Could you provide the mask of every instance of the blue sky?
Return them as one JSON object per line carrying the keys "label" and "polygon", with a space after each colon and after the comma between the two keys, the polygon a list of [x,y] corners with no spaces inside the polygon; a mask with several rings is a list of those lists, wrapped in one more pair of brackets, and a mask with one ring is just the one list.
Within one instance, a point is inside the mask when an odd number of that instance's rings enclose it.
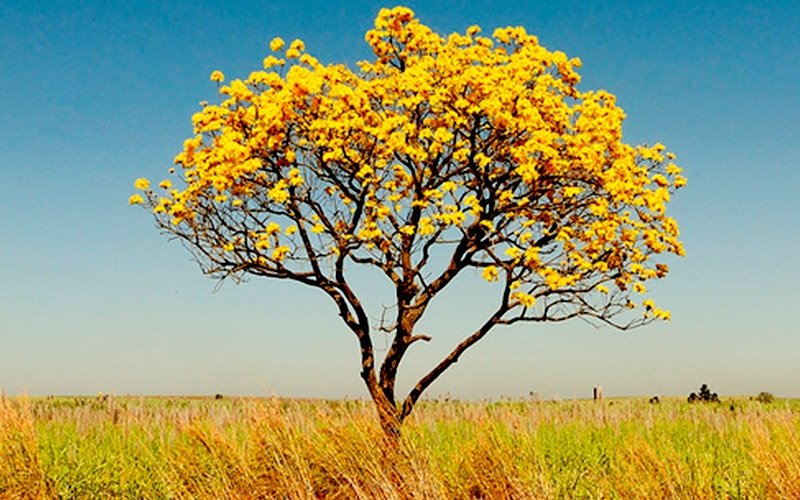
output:
{"label": "blue sky", "polygon": [[[0,10],[0,389],[9,394],[213,394],[354,397],[367,395],[359,378],[357,345],[323,294],[291,284],[260,279],[215,289],[179,244],[161,237],[147,214],[126,204],[136,177],[162,178],[190,130],[190,117],[201,100],[216,98],[209,73],[217,68],[232,78],[259,68],[272,37],[301,38],[320,61],[352,64],[371,55],[362,37],[383,4],[372,2],[296,2],[138,2],[2,2]],[[556,325],[521,325],[492,332],[431,388],[429,394],[471,398],[518,397],[534,391],[545,397],[587,397],[593,385],[604,384],[606,395],[684,395],[706,382],[721,395],[752,394],[763,390],[800,397],[800,339],[798,323],[800,224],[800,35],[800,2],[501,2],[487,1],[407,2],[424,22],[443,34],[478,24],[489,32],[497,26],[523,25],[547,47],[583,59],[581,89],[603,88],[616,94],[627,115],[625,140],[632,143],[661,141],[676,153],[690,181],[669,208],[680,223],[688,258],[671,260],[672,274],[652,289],[655,300],[672,310],[673,321],[623,333],[578,321]],[[475,326],[488,305],[468,276],[436,303],[421,328],[436,338],[430,345],[414,347],[401,368],[399,387],[405,389]],[[356,273],[356,283],[368,297],[387,293],[370,274]]]}

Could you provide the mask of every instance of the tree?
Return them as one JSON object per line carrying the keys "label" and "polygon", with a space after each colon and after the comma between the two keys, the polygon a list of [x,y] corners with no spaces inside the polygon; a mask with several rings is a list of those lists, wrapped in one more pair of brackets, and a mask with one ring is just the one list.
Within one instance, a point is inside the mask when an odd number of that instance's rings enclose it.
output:
{"label": "tree", "polygon": [[[654,260],[661,253],[684,254],[675,220],[664,213],[672,192],[687,182],[662,145],[632,146],[621,141],[624,114],[608,91],[578,91],[580,61],[546,49],[520,27],[498,29],[488,38],[475,26],[444,38],[419,22],[409,8],[382,9],[366,38],[376,57],[358,64],[358,72],[341,65],[323,65],[305,51],[303,42],[295,39],[287,48],[280,38],[273,39],[262,70],[225,84],[222,73],[215,70],[210,79],[219,83],[220,104],[204,105],[193,117],[194,133],[174,162],[183,169],[176,186],[166,179],[154,193],[146,179],[139,179],[130,202],[150,208],[163,232],[184,242],[206,274],[222,279],[249,275],[291,280],[322,290],[333,300],[343,321],[356,336],[360,348],[361,374],[387,435],[394,437],[424,391],[470,347],[498,326],[524,322],[563,321],[576,316],[626,329],[670,317],[649,298],[636,305],[631,295],[646,293],[644,282],[667,275],[667,266]],[[414,329],[435,296],[469,268],[479,272],[499,298],[494,312],[400,398],[394,387],[399,364],[414,343],[431,340]],[[347,272],[355,265],[375,267],[397,292],[392,324],[372,325]],[[393,335],[391,343],[379,367],[370,334],[377,327]]]}
{"label": "tree", "polygon": [[707,384],[702,384],[698,393],[693,392],[688,396],[687,401],[691,403],[699,401],[702,402],[719,402],[719,399],[717,393],[712,393],[708,388]]}

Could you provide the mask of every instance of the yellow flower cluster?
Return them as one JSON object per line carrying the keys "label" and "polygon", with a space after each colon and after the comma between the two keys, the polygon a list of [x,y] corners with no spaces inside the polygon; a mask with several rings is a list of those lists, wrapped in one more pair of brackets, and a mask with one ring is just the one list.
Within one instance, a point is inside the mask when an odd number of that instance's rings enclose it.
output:
{"label": "yellow flower cluster", "polygon": [[[264,69],[227,83],[219,70],[210,79],[219,83],[220,103],[205,106],[192,117],[194,132],[174,160],[182,169],[182,189],[173,188],[173,182],[162,181],[163,197],[153,195],[145,178],[137,180],[134,187],[146,193],[131,196],[130,204],[144,203],[179,229],[213,228],[227,233],[209,243],[215,251],[274,266],[288,257],[311,259],[323,254],[337,258],[362,252],[377,258],[387,269],[400,264],[407,253],[413,262],[422,262],[427,243],[466,237],[487,281],[500,281],[510,269],[517,285],[526,284],[530,293],[515,292],[513,300],[525,307],[533,306],[539,293],[576,288],[582,282],[604,283],[590,288],[600,297],[612,298],[608,286],[645,293],[644,281],[665,276],[667,267],[651,261],[657,253],[684,254],[676,222],[665,214],[672,193],[687,182],[663,145],[633,146],[621,142],[624,113],[610,92],[578,90],[580,60],[547,49],[521,27],[496,29],[489,38],[475,25],[464,33],[441,36],[420,22],[409,8],[382,9],[365,37],[376,58],[358,63],[359,72],[340,65],[322,65],[308,53],[302,40],[271,39],[271,54],[264,59]],[[650,315],[665,318],[669,315],[645,303]]]}

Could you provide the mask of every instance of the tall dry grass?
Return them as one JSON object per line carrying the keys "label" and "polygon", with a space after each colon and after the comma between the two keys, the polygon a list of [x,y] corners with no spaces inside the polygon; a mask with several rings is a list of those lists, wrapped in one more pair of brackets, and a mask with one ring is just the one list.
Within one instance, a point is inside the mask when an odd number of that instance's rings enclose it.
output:
{"label": "tall dry grass", "polygon": [[48,487],[40,456],[34,424],[29,405],[27,399],[13,401],[0,395],[0,495],[4,498],[34,499],[52,496],[52,491]]}
{"label": "tall dry grass", "polygon": [[800,498],[800,401],[781,401],[768,405],[746,400],[709,405],[669,401],[659,405],[631,399],[595,402],[423,402],[405,426],[400,449],[382,449],[382,436],[370,401],[225,400],[161,398],[68,398],[29,400],[23,398],[0,403],[0,497],[9,498],[362,498],[374,499],[456,498]]}

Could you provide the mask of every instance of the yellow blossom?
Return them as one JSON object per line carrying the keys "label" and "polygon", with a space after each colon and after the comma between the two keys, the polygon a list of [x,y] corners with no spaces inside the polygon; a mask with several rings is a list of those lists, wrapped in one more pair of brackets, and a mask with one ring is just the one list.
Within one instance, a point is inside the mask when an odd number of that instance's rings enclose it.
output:
{"label": "yellow blossom", "polygon": [[129,197],[128,202],[131,205],[140,204],[144,203],[144,198],[139,194],[134,194]]}
{"label": "yellow blossom", "polygon": [[272,199],[278,203],[284,203],[289,200],[290,195],[288,191],[284,188],[280,186],[276,186],[269,190],[268,194]]}
{"label": "yellow blossom", "polygon": [[493,265],[489,265],[483,269],[482,275],[485,280],[490,282],[498,280],[499,273],[497,267]]}
{"label": "yellow blossom", "polygon": [[217,70],[214,70],[211,74],[210,79],[211,81],[218,82],[223,82],[224,80],[224,75],[221,71]]}
{"label": "yellow blossom", "polygon": [[288,253],[290,249],[286,246],[278,246],[273,250],[272,257],[273,260],[279,261],[283,260]]}
{"label": "yellow blossom", "polygon": [[287,62],[283,59],[279,59],[272,55],[264,57],[262,64],[264,69],[267,70],[271,69],[276,66],[282,66]]}
{"label": "yellow blossom", "polygon": [[511,295],[511,299],[517,301],[525,307],[532,307],[535,303],[535,297],[531,295],[524,292],[516,292]]}
{"label": "yellow blossom", "polygon": [[505,250],[505,254],[511,258],[512,259],[516,260],[520,258],[523,254],[523,253],[519,248],[515,247],[510,247]]}
{"label": "yellow blossom", "polygon": [[279,37],[276,37],[271,40],[269,45],[270,49],[274,52],[276,52],[280,50],[284,47],[285,43],[283,39]]}
{"label": "yellow blossom", "polygon": [[431,222],[430,217],[424,217],[420,219],[418,232],[422,235],[428,235],[433,234],[436,230],[435,226]]}
{"label": "yellow blossom", "polygon": [[149,188],[150,184],[149,180],[145,178],[138,178],[134,183],[134,187],[137,189],[142,190],[146,190]]}

